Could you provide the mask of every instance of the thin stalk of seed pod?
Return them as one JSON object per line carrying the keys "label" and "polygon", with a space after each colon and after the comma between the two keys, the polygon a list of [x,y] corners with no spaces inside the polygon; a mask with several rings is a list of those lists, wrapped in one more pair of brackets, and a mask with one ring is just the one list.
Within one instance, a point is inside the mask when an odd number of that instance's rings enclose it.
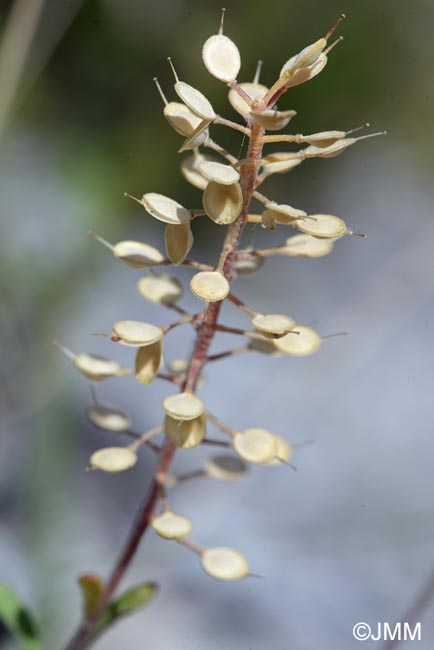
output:
{"label": "thin stalk of seed pod", "polygon": [[258,201],[264,204],[265,205],[269,203],[272,203],[273,201],[261,193],[254,191],[253,193],[253,197]]}
{"label": "thin stalk of seed pod", "polygon": [[202,555],[202,554],[205,549],[190,540],[186,538],[182,538],[177,540],[178,543],[181,544],[191,550],[200,555]]}
{"label": "thin stalk of seed pod", "polygon": [[252,99],[245,90],[241,87],[239,85],[236,81],[232,81],[232,82],[227,83],[227,86],[236,91],[237,93],[248,105],[251,109],[253,106],[253,101]]}
{"label": "thin stalk of seed pod", "polygon": [[196,314],[191,315],[187,315],[181,319],[172,323],[169,325],[163,328],[164,334],[166,334],[172,330],[178,327],[196,320],[199,320],[203,318],[203,313],[201,312]]}
{"label": "thin stalk of seed pod", "polygon": [[246,218],[246,221],[249,223],[253,223],[258,224],[262,223],[262,215],[252,214],[248,214]]}
{"label": "thin stalk of seed pod", "polygon": [[179,377],[174,376],[163,373],[157,373],[156,378],[167,381],[171,383],[173,383],[177,385],[181,385],[181,381],[180,381]]}
{"label": "thin stalk of seed pod", "polygon": [[264,337],[258,333],[231,327],[223,325],[217,324],[216,326],[216,330],[222,332],[229,333],[246,337],[252,339],[258,339],[262,341],[264,340]]}
{"label": "thin stalk of seed pod", "polygon": [[236,435],[236,432],[232,429],[223,423],[216,417],[211,413],[208,411],[206,411],[206,415],[209,420],[222,431],[233,437]]}
{"label": "thin stalk of seed pod", "polygon": [[227,447],[231,447],[231,444],[225,441],[224,441],[213,439],[206,438],[199,444],[204,445],[215,446],[229,448]]}
{"label": "thin stalk of seed pod", "polygon": [[215,124],[219,124],[238,131],[249,137],[250,137],[251,131],[250,129],[230,120],[225,119],[220,116],[217,116],[217,117],[214,121]]}
{"label": "thin stalk of seed pod", "polygon": [[210,138],[209,137],[204,146],[218,153],[228,160],[231,164],[235,165],[239,162],[237,158],[231,154],[225,149]]}
{"label": "thin stalk of seed pod", "polygon": [[246,352],[250,350],[250,345],[244,345],[234,349],[208,356],[207,358],[207,362],[211,362],[228,358]]}
{"label": "thin stalk of seed pod", "polygon": [[132,451],[136,451],[142,445],[149,441],[149,439],[163,432],[164,428],[163,424],[153,428],[141,435],[132,443],[128,446]]}
{"label": "thin stalk of seed pod", "polygon": [[171,477],[174,485],[192,480],[198,478],[202,478],[207,476],[207,472],[202,468],[195,470],[174,476]]}
{"label": "thin stalk of seed pod", "polygon": [[[64,650],[83,650],[87,645],[98,622],[130,565],[144,534],[148,528],[160,496],[160,485],[164,483],[172,462],[177,447],[167,439],[162,448],[154,478],[133,523],[119,557],[105,586],[98,605],[92,615],[84,620]],[[253,123],[248,150],[246,158],[249,164],[244,164],[241,169],[240,183],[243,194],[243,204],[239,217],[227,229],[222,251],[225,255],[225,261],[222,272],[226,279],[230,277],[235,256],[239,245],[261,162],[264,128],[257,123]],[[184,382],[181,388],[181,392],[189,391],[194,393],[203,368],[206,363],[208,350],[215,334],[222,301],[211,303],[208,310],[207,320],[200,325]]]}
{"label": "thin stalk of seed pod", "polygon": [[227,297],[228,300],[233,304],[249,315],[253,317],[257,315],[257,314],[258,313],[251,309],[242,301],[232,293],[229,293]]}

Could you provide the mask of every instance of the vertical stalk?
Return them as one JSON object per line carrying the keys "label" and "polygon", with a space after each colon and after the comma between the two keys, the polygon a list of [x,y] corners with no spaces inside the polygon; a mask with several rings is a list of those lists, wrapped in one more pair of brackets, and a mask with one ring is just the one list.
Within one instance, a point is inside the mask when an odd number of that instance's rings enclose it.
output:
{"label": "vertical stalk", "polygon": [[[160,496],[160,486],[164,481],[170,468],[176,448],[171,442],[166,441],[160,454],[159,460],[151,486],[142,503],[117,562],[107,582],[97,610],[93,616],[84,621],[64,650],[83,650],[87,645],[102,613],[116,590],[131,562],[142,538],[149,525]],[[229,279],[242,234],[261,161],[264,130],[259,124],[253,122],[247,155],[240,167],[240,182],[243,195],[242,209],[236,221],[228,227],[220,256],[224,261],[222,272],[225,277]],[[198,331],[194,348],[190,360],[185,381],[180,390],[195,392],[199,376],[207,360],[208,351],[215,333],[222,301],[210,303],[206,321],[203,321]]]}

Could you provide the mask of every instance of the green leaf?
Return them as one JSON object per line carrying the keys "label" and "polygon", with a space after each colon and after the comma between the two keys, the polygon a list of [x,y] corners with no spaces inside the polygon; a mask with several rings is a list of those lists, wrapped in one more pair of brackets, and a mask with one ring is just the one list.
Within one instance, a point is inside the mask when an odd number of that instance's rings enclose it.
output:
{"label": "green leaf", "polygon": [[42,650],[38,639],[38,632],[36,624],[32,616],[11,589],[5,583],[0,583],[0,619],[8,630],[20,640],[23,650]]}
{"label": "green leaf", "polygon": [[126,615],[131,614],[145,606],[155,595],[158,588],[155,583],[149,582],[132,588],[122,594],[115,600],[110,603],[104,611],[98,624],[92,639],[101,634],[110,626],[120,618]]}

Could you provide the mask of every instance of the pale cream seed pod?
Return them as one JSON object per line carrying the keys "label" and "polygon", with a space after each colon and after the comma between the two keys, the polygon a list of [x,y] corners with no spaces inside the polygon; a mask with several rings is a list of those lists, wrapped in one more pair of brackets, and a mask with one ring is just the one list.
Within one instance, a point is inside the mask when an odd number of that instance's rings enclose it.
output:
{"label": "pale cream seed pod", "polygon": [[178,540],[190,534],[193,528],[192,522],[187,517],[176,514],[170,511],[167,511],[160,515],[153,517],[151,521],[151,526],[159,536],[169,540]]}
{"label": "pale cream seed pod", "polygon": [[319,74],[325,67],[328,61],[327,55],[324,53],[320,53],[317,60],[309,66],[289,70],[280,77],[284,82],[285,90],[310,80]]}
{"label": "pale cream seed pod", "polygon": [[160,264],[164,259],[163,255],[155,248],[147,244],[139,242],[127,240],[119,242],[114,245],[112,245],[94,232],[90,231],[89,235],[93,237],[107,248],[112,251],[113,255],[129,266],[135,268],[141,268]]}
{"label": "pale cream seed pod", "polygon": [[233,549],[225,547],[218,547],[204,550],[201,555],[201,564],[206,573],[218,580],[223,581],[239,580],[247,576],[249,572],[249,566],[248,562],[244,556]]}
{"label": "pale cream seed pod", "polygon": [[171,305],[181,298],[183,294],[183,288],[181,283],[175,278],[167,274],[153,274],[142,277],[139,281],[137,285],[138,290],[142,297],[151,302],[156,304]]}
{"label": "pale cream seed pod", "polygon": [[130,373],[118,363],[107,359],[98,355],[79,353],[73,360],[75,367],[83,373],[87,378],[95,381],[99,381],[116,376],[122,376]]}
{"label": "pale cream seed pod", "polygon": [[208,139],[209,135],[209,126],[213,121],[205,119],[201,121],[195,130],[191,134],[182,144],[177,153],[181,153],[188,150],[192,150],[196,149],[202,145],[205,144]]}
{"label": "pale cream seed pod", "polygon": [[198,90],[186,83],[179,80],[172,61],[168,56],[168,60],[175,78],[175,82],[174,87],[175,91],[182,101],[198,116],[205,120],[211,120],[215,119],[216,115],[211,104],[205,96]]}
{"label": "pale cream seed pod", "polygon": [[294,116],[298,113],[292,110],[283,111],[279,111],[272,109],[262,111],[250,110],[250,116],[268,131],[278,131],[286,127]]}
{"label": "pale cream seed pod", "polygon": [[208,476],[218,480],[231,481],[240,479],[247,472],[247,465],[237,457],[229,455],[217,455],[208,460],[205,466],[205,471]]}
{"label": "pale cream seed pod", "polygon": [[169,440],[178,447],[186,449],[193,448],[199,445],[206,436],[206,428],[207,420],[204,412],[201,415],[192,419],[184,420],[167,415],[165,417],[165,432]]}
{"label": "pale cream seed pod", "polygon": [[270,202],[266,204],[266,211],[275,223],[285,225],[293,223],[296,220],[307,216],[307,213],[304,211],[285,204],[278,204],[274,202]]}
{"label": "pale cream seed pod", "polygon": [[154,81],[164,103],[163,113],[169,124],[173,127],[175,131],[184,136],[190,136],[200,123],[201,122],[201,118],[190,110],[185,104],[177,102],[169,102],[163,92],[157,78],[155,76]]}
{"label": "pale cream seed pod", "polygon": [[257,338],[252,339],[249,344],[249,349],[253,351],[258,352],[262,354],[266,354],[268,356],[279,356],[283,353],[277,349],[272,339],[268,339],[264,337],[263,339]]}
{"label": "pale cream seed pod", "polygon": [[306,234],[319,238],[337,238],[349,233],[348,232],[345,222],[340,218],[330,215],[319,215],[309,215],[309,219],[300,219],[294,222],[297,229]]}
{"label": "pale cream seed pod", "polygon": [[171,262],[175,265],[181,264],[185,260],[193,245],[193,236],[190,225],[190,221],[180,225],[167,225],[165,231],[165,244],[167,255]]}
{"label": "pale cream seed pod", "polygon": [[91,455],[90,462],[90,469],[98,469],[105,472],[114,473],[124,471],[135,465],[137,461],[137,456],[134,451],[127,447],[109,447],[98,450]]}
{"label": "pale cream seed pod", "polygon": [[266,338],[276,339],[282,337],[292,330],[293,330],[296,325],[295,320],[285,315],[277,314],[270,314],[266,315],[258,314],[253,317],[252,322],[253,327],[258,331]]}
{"label": "pale cream seed pod", "polygon": [[[167,363],[167,369],[170,375],[177,377],[184,377],[188,369],[189,363],[186,359],[175,359]],[[204,375],[201,373],[198,379],[197,384],[198,389],[204,385]]]}
{"label": "pale cream seed pod", "polygon": [[190,286],[192,293],[197,297],[207,303],[224,300],[230,291],[230,285],[226,278],[218,271],[204,271],[196,274],[191,278]]}
{"label": "pale cream seed pod", "polygon": [[204,190],[209,183],[209,179],[202,174],[199,168],[199,164],[204,161],[217,162],[214,158],[206,155],[199,154],[196,150],[194,154],[184,159],[180,167],[182,175],[190,184],[199,189]]}
{"label": "pale cream seed pod", "polygon": [[204,160],[199,162],[197,166],[199,171],[208,181],[212,181],[224,185],[231,185],[238,182],[240,178],[240,175],[236,169],[229,165],[222,164],[218,162]]}
{"label": "pale cream seed pod", "polygon": [[[257,255],[252,255],[249,257],[241,258],[234,261],[232,268],[232,277],[235,278],[239,276],[248,276],[252,275],[258,271],[262,268],[265,262],[265,258],[261,256]],[[246,250],[242,252],[248,253],[250,251]]]}
{"label": "pale cream seed pod", "polygon": [[297,333],[289,333],[280,339],[276,339],[273,343],[277,350],[278,350],[282,353],[294,356],[305,356],[313,354],[320,348],[321,342],[321,337],[311,328],[304,326],[297,325]]}
{"label": "pale cream seed pod", "polygon": [[[250,114],[251,108],[248,104],[234,89],[230,89],[228,96],[229,102],[236,112],[238,112],[247,123],[250,118]],[[268,87],[258,83],[245,82],[238,85],[253,101],[262,99],[268,91]]]}
{"label": "pale cream seed pod", "polygon": [[135,375],[137,380],[144,385],[150,384],[158,373],[162,363],[162,348],[163,350],[162,340],[159,340],[152,344],[141,347],[140,346],[137,352],[135,360]]}
{"label": "pale cream seed pod", "polygon": [[228,185],[212,181],[208,183],[203,195],[203,203],[204,209],[207,215],[211,220],[220,225],[227,225],[233,223],[237,218],[241,212],[243,200],[241,188],[238,182]]}
{"label": "pale cream seed pod", "polygon": [[298,234],[286,239],[284,246],[285,251],[287,255],[296,257],[317,258],[322,257],[330,253],[333,249],[334,239],[322,239],[305,234]]}
{"label": "pale cream seed pod", "polygon": [[304,48],[301,52],[287,60],[280,71],[279,78],[288,77],[293,74],[296,70],[314,65],[318,60],[327,43],[326,38],[320,38],[312,44]]}
{"label": "pale cream seed pod", "polygon": [[219,33],[208,38],[203,47],[202,54],[203,62],[209,73],[218,79],[227,83],[236,79],[241,66],[241,60],[239,51],[235,43],[223,34],[224,9],[223,8],[220,26]]}
{"label": "pale cream seed pod", "polygon": [[163,400],[163,408],[168,416],[178,421],[184,421],[193,420],[200,417],[205,411],[204,405],[201,399],[189,392],[182,392],[169,396]]}
{"label": "pale cream seed pod", "polygon": [[162,328],[156,326],[148,323],[138,321],[126,320],[118,321],[113,325],[113,336],[119,338],[121,343],[125,345],[135,347],[148,346],[162,340],[163,332]]}
{"label": "pale cream seed pod", "polygon": [[285,173],[292,170],[303,162],[301,158],[288,158],[288,153],[284,153],[280,154],[276,154],[275,156],[268,156],[263,159],[262,166],[262,170],[265,174],[270,175],[274,173]]}
{"label": "pale cream seed pod", "polygon": [[236,433],[233,439],[233,446],[238,455],[244,460],[251,463],[266,463],[276,456],[277,452],[277,444],[273,434],[263,429],[257,428],[251,428],[244,431]]}
{"label": "pale cream seed pod", "polygon": [[274,435],[275,440],[277,449],[276,456],[266,463],[270,466],[277,466],[286,463],[291,459],[292,455],[292,449],[290,445],[280,436]]}
{"label": "pale cream seed pod", "polygon": [[96,426],[102,429],[117,432],[127,431],[131,425],[129,418],[122,412],[117,410],[99,405],[95,405],[88,409],[87,414],[88,419]]}
{"label": "pale cream seed pod", "polygon": [[155,193],[147,193],[142,198],[141,203],[149,214],[159,220],[169,224],[178,225],[191,221],[191,211],[185,208],[174,200],[162,195]]}

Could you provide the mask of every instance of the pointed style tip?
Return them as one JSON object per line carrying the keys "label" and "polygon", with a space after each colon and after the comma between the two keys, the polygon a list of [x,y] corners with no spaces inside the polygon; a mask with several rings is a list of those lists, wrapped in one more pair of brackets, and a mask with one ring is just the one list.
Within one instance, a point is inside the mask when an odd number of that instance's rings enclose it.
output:
{"label": "pointed style tip", "polygon": [[327,41],[336,30],[342,22],[346,17],[346,15],[345,14],[341,14],[325,35],[324,38]]}

